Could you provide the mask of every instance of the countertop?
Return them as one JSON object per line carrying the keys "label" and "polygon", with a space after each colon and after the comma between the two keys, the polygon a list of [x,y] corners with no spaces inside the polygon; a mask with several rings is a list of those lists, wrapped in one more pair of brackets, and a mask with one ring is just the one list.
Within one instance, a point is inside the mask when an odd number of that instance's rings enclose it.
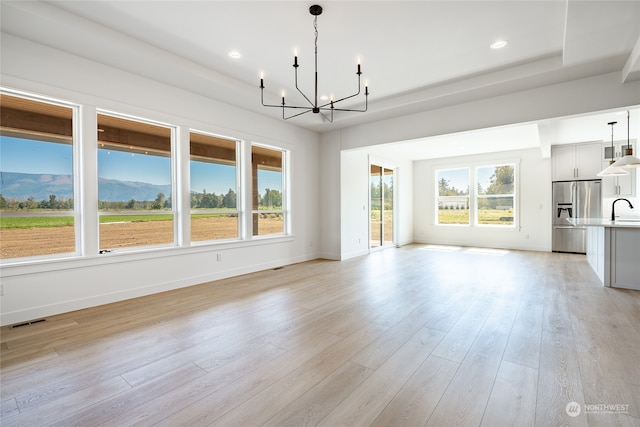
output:
{"label": "countertop", "polygon": [[640,228],[640,218],[628,219],[616,219],[614,222],[607,218],[588,218],[586,219],[567,219],[567,221],[573,225],[581,226],[607,227],[612,228]]}

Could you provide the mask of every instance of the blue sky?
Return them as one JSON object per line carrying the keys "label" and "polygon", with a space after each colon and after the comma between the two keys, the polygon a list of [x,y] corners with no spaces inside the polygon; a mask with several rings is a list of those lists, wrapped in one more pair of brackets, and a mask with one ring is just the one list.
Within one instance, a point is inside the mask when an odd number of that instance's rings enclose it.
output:
{"label": "blue sky", "polygon": [[443,178],[449,181],[449,186],[455,188],[458,190],[466,191],[469,186],[470,172],[468,168],[461,169],[456,169],[442,170],[438,171],[438,181]]}
{"label": "blue sky", "polygon": [[[438,171],[438,180],[443,177],[450,182],[450,186],[457,188],[459,190],[466,190],[470,183],[470,169],[466,168],[456,169],[442,170]],[[479,183],[484,190],[489,186],[491,177],[495,171],[495,166],[490,166],[486,167],[476,167],[477,179],[476,185]]]}
{"label": "blue sky", "polygon": [[491,166],[489,167],[480,167],[476,169],[478,178],[477,184],[478,182],[485,190],[489,187],[490,183],[490,178],[495,171],[495,166]]}
{"label": "blue sky", "polygon": [[0,171],[7,172],[32,173],[37,174],[48,174],[71,175],[73,166],[72,153],[72,146],[67,144],[50,143],[46,143],[18,138],[4,136],[0,136]]}
{"label": "blue sky", "polygon": [[[71,145],[36,141],[12,137],[0,136],[0,171],[26,173],[71,175],[73,166]],[[171,181],[170,159],[166,157],[129,153],[110,150],[98,149],[98,175],[102,178],[142,182],[161,185],[169,185]],[[236,180],[235,167],[217,164],[200,162],[191,162],[191,191],[202,192],[203,188],[209,193],[226,194],[230,188],[236,190]],[[267,188],[282,191],[281,174],[277,172],[258,170],[258,178],[260,195]]]}

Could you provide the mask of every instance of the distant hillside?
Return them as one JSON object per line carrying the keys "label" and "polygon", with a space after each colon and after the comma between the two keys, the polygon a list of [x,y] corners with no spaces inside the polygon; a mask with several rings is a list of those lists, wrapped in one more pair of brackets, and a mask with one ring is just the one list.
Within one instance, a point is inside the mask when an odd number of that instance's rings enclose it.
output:
{"label": "distant hillside", "polygon": [[[59,199],[73,199],[72,177],[68,175],[36,174],[31,174],[8,172],[0,172],[0,193],[6,199],[25,200],[32,196],[36,201],[48,200],[50,195],[54,194]],[[160,185],[138,182],[123,181],[99,178],[98,182],[99,196],[100,201],[127,201],[132,198],[138,201],[153,201],[159,193],[163,193],[168,199],[171,194],[171,185]]]}
{"label": "distant hillside", "polygon": [[167,199],[171,196],[171,185],[158,185],[140,182],[123,181],[99,178],[98,180],[99,200],[104,201],[127,201],[133,198],[137,201],[151,201],[156,199],[158,193],[163,193]]}

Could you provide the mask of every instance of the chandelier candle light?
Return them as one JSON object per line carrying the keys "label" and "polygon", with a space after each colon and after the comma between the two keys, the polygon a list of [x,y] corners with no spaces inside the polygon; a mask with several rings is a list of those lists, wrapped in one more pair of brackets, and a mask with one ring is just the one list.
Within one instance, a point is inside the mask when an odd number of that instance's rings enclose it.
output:
{"label": "chandelier candle light", "polygon": [[[326,104],[318,104],[318,47],[317,43],[318,39],[317,18],[322,12],[322,7],[318,5],[314,5],[309,8],[310,14],[314,16],[315,41],[315,89],[313,102],[298,86],[298,57],[296,52],[294,56],[295,86],[298,91],[307,101],[309,105],[303,106],[287,105],[283,90],[281,104],[264,104],[264,78],[262,74],[260,80],[261,97],[262,105],[266,107],[274,107],[282,109],[282,117],[285,120],[305,114],[309,112],[318,113],[322,111],[330,111],[328,119],[332,123],[334,111],[361,112],[366,112],[368,107],[368,85],[365,81],[364,93],[365,99],[365,104],[364,109],[354,109],[340,108],[334,107],[337,103],[360,95],[361,91],[361,76],[362,74],[359,60],[357,66],[358,91],[352,95],[335,100],[332,97]],[[303,111],[287,116],[284,109],[303,110]]]}

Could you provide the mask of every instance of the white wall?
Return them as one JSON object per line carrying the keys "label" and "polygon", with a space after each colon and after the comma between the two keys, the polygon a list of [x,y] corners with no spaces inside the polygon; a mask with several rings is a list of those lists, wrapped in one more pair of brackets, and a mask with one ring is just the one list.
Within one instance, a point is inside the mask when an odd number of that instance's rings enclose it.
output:
{"label": "white wall", "polygon": [[[414,167],[414,224],[416,242],[444,245],[457,245],[528,250],[551,251],[551,172],[550,159],[543,159],[539,149],[522,150],[415,162]],[[435,169],[483,164],[489,162],[516,162],[518,171],[517,182],[517,204],[519,211],[519,226],[515,228],[451,226],[436,225],[435,196]]]}
{"label": "white wall", "polygon": [[[90,111],[100,108],[249,141],[274,145],[291,150],[292,165],[291,187],[292,193],[293,235],[256,242],[242,242],[193,247],[176,247],[141,253],[125,253],[105,255],[90,253],[81,258],[3,266],[1,271],[4,294],[0,299],[1,324],[9,324],[203,282],[211,280],[317,258],[321,246],[319,226],[319,136],[315,133],[182,90],[9,35],[2,34],[2,86],[78,103]],[[95,145],[95,131],[88,130],[82,143]],[[85,173],[89,180],[95,179],[95,166],[87,163]],[[89,205],[84,212],[95,212],[98,206]],[[216,261],[219,253],[223,260]]]}
{"label": "white wall", "polygon": [[341,260],[341,232],[342,234],[340,193],[341,183],[341,155],[339,134],[331,132],[321,135],[319,163],[320,161],[320,182],[318,193],[320,196],[320,205],[323,211],[320,217],[320,253],[323,258],[335,260]]}
{"label": "white wall", "polygon": [[342,151],[340,164],[341,172],[340,194],[341,198],[340,207],[342,232],[341,237],[341,259],[346,259],[357,256],[367,254],[369,250],[369,213],[368,209],[369,185],[369,160],[366,152],[360,151]]}
{"label": "white wall", "polygon": [[361,150],[346,150],[341,152],[340,170],[341,222],[341,259],[346,259],[369,253],[369,208],[370,164],[372,163],[396,170],[397,178],[394,182],[394,197],[396,201],[394,208],[394,214],[397,226],[394,238],[396,245],[410,244],[413,240],[413,166],[412,161],[400,161],[374,157],[365,149]]}
{"label": "white wall", "polygon": [[[434,109],[326,133],[321,136],[322,159],[336,161],[339,151],[439,135],[476,130],[505,125],[534,122],[539,120],[625,107],[640,104],[640,81],[621,84],[621,74],[616,72],[493,97]],[[340,254],[354,253],[354,247],[342,247],[346,241],[353,242],[353,236],[349,236],[350,231],[340,227],[340,218],[334,215],[323,219],[323,231],[331,229],[330,233],[323,233],[323,253]],[[341,169],[337,164],[324,164],[322,184],[323,203],[342,212],[351,211],[340,206],[342,200],[348,199],[338,191],[336,180],[324,180],[327,175],[339,176]],[[527,242],[526,247],[537,247],[543,250],[550,250],[550,236],[536,243]],[[413,184],[417,191],[422,184],[416,180]],[[517,243],[509,238],[504,244],[512,245]],[[415,240],[419,241],[421,236],[415,235]],[[340,229],[340,237],[334,234]],[[547,228],[544,233],[551,233]],[[417,210],[413,210],[417,218]]]}

